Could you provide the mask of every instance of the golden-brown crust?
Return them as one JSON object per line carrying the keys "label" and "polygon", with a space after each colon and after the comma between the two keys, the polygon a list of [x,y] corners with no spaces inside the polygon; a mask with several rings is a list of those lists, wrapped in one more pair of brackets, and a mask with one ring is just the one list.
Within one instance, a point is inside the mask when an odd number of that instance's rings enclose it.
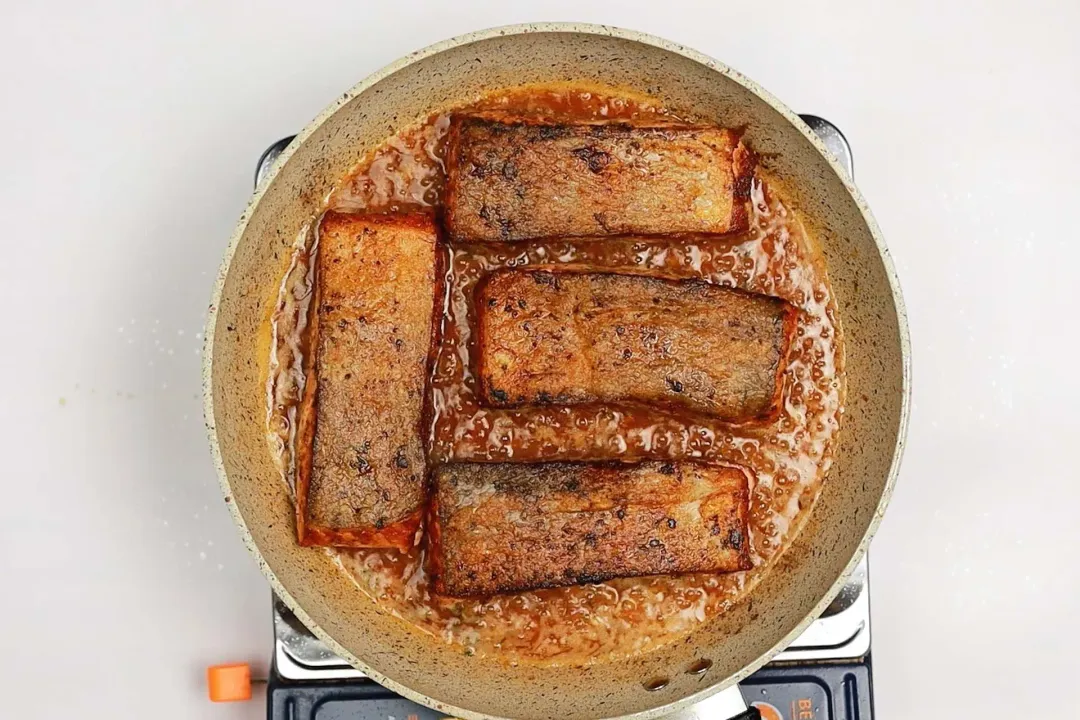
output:
{"label": "golden-brown crust", "polygon": [[356,548],[391,547],[405,550],[413,545],[424,519],[424,512],[422,508],[406,516],[400,521],[389,524],[382,528],[332,528],[306,523],[304,533],[299,540],[302,546],[323,546]]}
{"label": "golden-brown crust", "polygon": [[634,401],[680,407],[731,421],[770,420],[779,412],[782,392],[782,375],[797,320],[797,309],[779,298],[751,294],[698,281],[677,281],[639,276],[594,273],[505,270],[494,273],[477,287],[477,374],[483,403],[504,407],[608,401]]}
{"label": "golden-brown crust", "polygon": [[752,568],[747,531],[749,507],[749,472],[741,468],[693,463],[647,463],[639,465],[554,463],[546,464],[450,464],[436,469],[429,570],[436,576],[436,591],[453,596],[471,596],[595,582],[617,577],[694,572],[727,572]]}
{"label": "golden-brown crust", "polygon": [[303,368],[305,380],[303,392],[297,414],[296,453],[295,502],[294,508],[298,540],[303,546],[308,533],[307,502],[311,479],[316,415],[315,401],[317,396],[318,378],[315,359],[319,339],[318,324],[315,320],[320,296],[317,280],[313,288],[313,301],[309,306],[309,314],[307,320],[309,351],[303,359]]}
{"label": "golden-brown crust", "polygon": [[312,324],[314,352],[299,418],[297,460],[297,527],[301,545],[407,548],[412,545],[422,520],[425,488],[426,458],[422,440],[425,386],[435,298],[436,228],[429,214],[367,215],[327,212],[320,221],[316,273],[316,307]]}
{"label": "golden-brown crust", "polygon": [[733,182],[732,191],[733,201],[731,219],[732,230],[745,230],[749,224],[749,205],[753,179],[759,156],[740,141],[732,153],[732,168]]}
{"label": "golden-brown crust", "polygon": [[618,234],[726,233],[744,230],[748,221],[747,199],[756,156],[742,145],[737,131],[709,126],[640,126],[623,123],[597,123],[573,125],[542,125],[531,122],[498,120],[491,116],[459,115],[452,118],[448,136],[445,218],[449,235],[455,241],[509,241],[558,236],[594,236]]}

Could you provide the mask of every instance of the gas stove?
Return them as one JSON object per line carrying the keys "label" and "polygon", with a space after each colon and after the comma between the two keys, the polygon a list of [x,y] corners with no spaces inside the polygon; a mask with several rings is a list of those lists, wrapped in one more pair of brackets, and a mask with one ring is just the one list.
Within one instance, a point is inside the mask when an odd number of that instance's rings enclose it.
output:
{"label": "gas stove", "polygon": [[[738,685],[669,717],[673,720],[723,720],[758,717],[767,720],[873,720],[870,644],[871,639],[868,564],[865,557],[830,606],[788,647],[763,668]],[[417,704],[382,687],[327,649],[276,596],[273,602],[274,650],[267,690],[269,720],[444,720],[445,714]],[[850,178],[854,176],[850,145],[836,126],[815,115],[800,116],[834,154]],[[259,160],[255,178],[256,187],[264,180],[272,164],[293,139],[288,136],[269,147]]]}

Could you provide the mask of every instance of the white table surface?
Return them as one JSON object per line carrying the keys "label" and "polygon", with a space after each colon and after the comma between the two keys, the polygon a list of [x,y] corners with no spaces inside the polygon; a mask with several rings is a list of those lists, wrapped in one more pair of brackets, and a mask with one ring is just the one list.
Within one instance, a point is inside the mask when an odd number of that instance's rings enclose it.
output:
{"label": "white table surface", "polygon": [[222,250],[250,193],[253,164],[266,144],[303,126],[342,91],[371,71],[422,45],[485,26],[533,20],[576,19],[641,29],[697,48],[750,75],[798,111],[818,113],[838,123],[853,144],[857,178],[886,234],[906,293],[914,352],[915,396],[909,443],[897,493],[872,551],[876,705],[879,718],[1019,718],[1048,697],[1062,717],[1074,716],[1080,633],[1080,473],[1077,469],[1080,387],[1076,368],[1080,253],[1075,217],[1080,190],[1080,5],[1074,2],[626,2],[438,2],[429,7],[400,0],[378,3],[195,2],[5,3],[0,16],[0,206],[6,326],[0,397],[5,465],[0,521],[0,715],[12,718],[259,718],[263,704],[212,706],[205,700],[204,665],[244,659],[265,668],[270,643],[269,590],[239,541],[219,493],[202,428],[199,371],[204,312]]}

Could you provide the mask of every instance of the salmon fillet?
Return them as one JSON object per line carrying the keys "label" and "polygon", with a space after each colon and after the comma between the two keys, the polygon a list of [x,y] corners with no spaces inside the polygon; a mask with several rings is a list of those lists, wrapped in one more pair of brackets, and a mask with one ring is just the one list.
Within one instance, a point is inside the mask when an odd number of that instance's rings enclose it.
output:
{"label": "salmon fillet", "polygon": [[436,469],[430,538],[431,564],[438,592],[454,596],[472,596],[596,582],[619,577],[692,572],[727,572],[752,568],[747,530],[749,491],[749,472],[739,468],[691,463],[647,463],[639,465],[554,463],[546,464],[449,464]]}
{"label": "salmon fillet", "polygon": [[453,116],[448,135],[448,178],[445,196],[445,222],[450,237],[456,241],[512,241],[543,237],[627,234],[728,233],[747,228],[749,191],[756,158],[740,141],[737,131],[709,126],[638,126],[622,123],[567,125],[546,125],[516,121],[502,121],[483,116]]}
{"label": "salmon fillet", "polygon": [[477,372],[481,396],[488,405],[511,406],[628,400],[682,407],[727,420],[768,420],[776,415],[781,403],[782,376],[798,313],[787,301],[695,281],[677,281],[630,275],[504,270],[492,274],[478,286],[475,298],[478,316]]}
{"label": "salmon fillet", "polygon": [[422,520],[425,491],[426,458],[421,438],[427,364],[431,343],[436,287],[436,230],[433,218],[426,214],[368,215],[327,212],[320,221],[317,257],[315,317],[312,322],[312,357],[299,416],[296,497],[298,537],[301,544],[358,547],[411,547]]}

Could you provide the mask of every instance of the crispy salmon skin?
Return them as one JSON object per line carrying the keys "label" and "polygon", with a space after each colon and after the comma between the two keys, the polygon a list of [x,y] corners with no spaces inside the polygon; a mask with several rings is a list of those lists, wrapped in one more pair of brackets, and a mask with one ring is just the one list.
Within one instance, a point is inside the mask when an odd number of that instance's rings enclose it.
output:
{"label": "crispy salmon skin", "polygon": [[297,522],[300,544],[360,547],[411,547],[424,514],[426,458],[421,438],[427,360],[430,348],[435,297],[436,227],[430,214],[347,214],[330,211],[322,217],[319,228],[313,337],[314,361],[308,371],[298,430],[297,487]]}
{"label": "crispy salmon skin", "polygon": [[797,320],[797,308],[778,298],[751,294],[698,281],[678,281],[640,276],[593,273],[505,270],[494,273],[477,287],[475,299],[478,317],[477,370],[482,400],[493,407],[628,400],[682,407],[730,421],[769,420],[779,411],[785,362]]}
{"label": "crispy salmon skin", "polygon": [[598,236],[616,234],[729,233],[747,228],[749,191],[756,158],[742,143],[738,131],[709,126],[661,125],[650,127],[620,123],[547,125],[482,116],[458,115],[452,118],[448,136],[445,223],[451,239],[457,241],[512,241],[543,237]]}
{"label": "crispy salmon skin", "polygon": [[435,470],[432,545],[432,568],[438,592],[454,596],[472,596],[587,583],[619,577],[692,572],[724,572],[752,568],[747,532],[749,472],[740,468],[692,463],[647,463],[639,465],[559,463],[541,464],[447,464]]}

